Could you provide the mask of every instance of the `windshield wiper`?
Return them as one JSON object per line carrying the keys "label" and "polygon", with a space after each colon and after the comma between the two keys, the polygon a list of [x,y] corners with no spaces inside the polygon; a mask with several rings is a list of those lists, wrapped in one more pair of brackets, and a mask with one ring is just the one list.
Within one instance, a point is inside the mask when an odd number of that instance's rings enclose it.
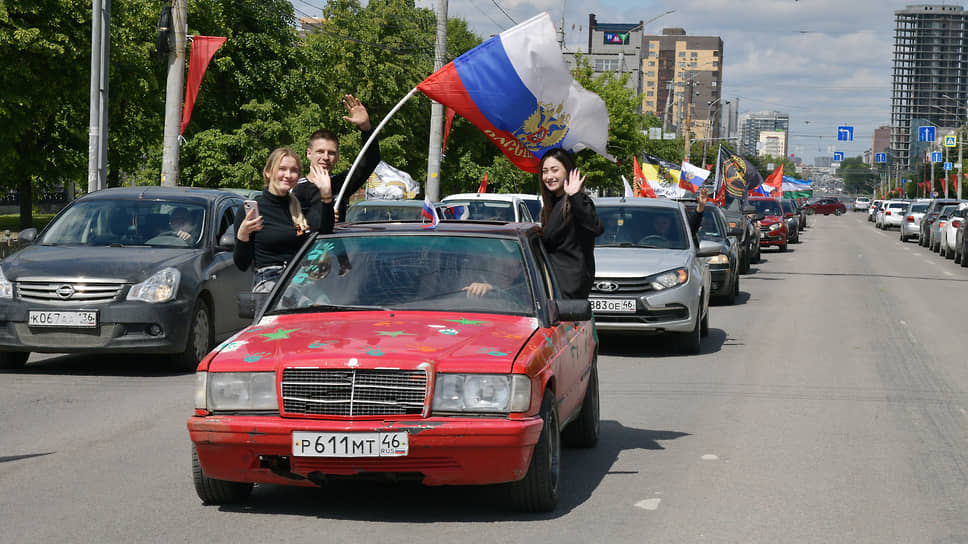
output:
{"label": "windshield wiper", "polygon": [[393,311],[385,307],[365,305],[347,305],[325,304],[314,304],[314,305],[298,307],[294,308],[276,309],[272,311],[266,312],[267,314],[284,313],[306,313],[324,311]]}
{"label": "windshield wiper", "polygon": [[627,247],[650,248],[659,248],[661,247],[656,245],[650,244],[641,244],[629,242],[618,242],[616,243],[599,244],[594,247]]}

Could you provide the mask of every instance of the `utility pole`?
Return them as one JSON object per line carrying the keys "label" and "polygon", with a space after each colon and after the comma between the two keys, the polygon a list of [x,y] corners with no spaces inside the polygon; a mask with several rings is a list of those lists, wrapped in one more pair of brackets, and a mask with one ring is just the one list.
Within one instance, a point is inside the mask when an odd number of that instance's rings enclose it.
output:
{"label": "utility pole", "polygon": [[963,158],[962,141],[962,129],[964,125],[959,128],[957,136],[958,152],[958,173],[956,187],[956,196],[958,200],[962,200],[962,162]]}
{"label": "utility pole", "polygon": [[91,58],[89,148],[88,193],[105,188],[106,182],[106,159],[108,128],[108,88],[110,41],[110,0],[92,0],[92,35]]}
{"label": "utility pole", "polygon": [[[444,106],[433,100],[431,109],[430,136],[427,179],[425,189],[431,201],[439,200],[440,185],[439,175],[442,151],[443,122],[444,118]],[[446,50],[448,7],[448,0],[437,0],[437,23],[434,71],[440,70],[444,65],[446,58]]]}
{"label": "utility pole", "polygon": [[161,181],[161,186],[177,186],[179,170],[179,144],[180,128],[184,98],[183,94],[184,90],[187,20],[187,0],[172,0],[172,14],[174,43],[169,53],[166,92],[165,119],[163,142],[163,151]]}
{"label": "utility pole", "polygon": [[693,80],[690,79],[687,86],[688,92],[687,99],[685,105],[685,119],[683,131],[685,149],[684,152],[684,161],[689,163],[690,155],[691,123],[691,114],[693,98]]}

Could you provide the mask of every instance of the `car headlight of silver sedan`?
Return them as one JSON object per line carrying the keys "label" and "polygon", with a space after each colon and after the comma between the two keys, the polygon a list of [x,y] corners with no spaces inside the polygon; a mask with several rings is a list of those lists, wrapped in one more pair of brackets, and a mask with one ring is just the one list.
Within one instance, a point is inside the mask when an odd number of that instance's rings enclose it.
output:
{"label": "car headlight of silver sedan", "polygon": [[728,255],[724,254],[719,254],[709,258],[708,264],[714,264],[718,265],[729,264],[729,259]]}
{"label": "car headlight of silver sedan", "polygon": [[531,389],[531,381],[528,376],[521,374],[463,374],[441,373],[436,376],[432,408],[434,412],[502,413],[527,411],[530,405]]}
{"label": "car headlight of silver sedan", "polygon": [[180,282],[180,271],[171,267],[160,270],[147,279],[139,283],[132,286],[127,296],[127,300],[137,300],[152,303],[157,303],[166,302],[174,299],[177,293]]}
{"label": "car headlight of silver sedan", "polygon": [[653,288],[657,291],[675,287],[684,284],[688,281],[689,274],[687,268],[680,268],[651,276],[648,280]]}
{"label": "car headlight of silver sedan", "polygon": [[13,283],[7,280],[3,272],[1,267],[0,270],[0,299],[13,299]]}
{"label": "car headlight of silver sedan", "polygon": [[278,409],[275,372],[197,372],[195,384],[195,409],[215,411],[274,410]]}

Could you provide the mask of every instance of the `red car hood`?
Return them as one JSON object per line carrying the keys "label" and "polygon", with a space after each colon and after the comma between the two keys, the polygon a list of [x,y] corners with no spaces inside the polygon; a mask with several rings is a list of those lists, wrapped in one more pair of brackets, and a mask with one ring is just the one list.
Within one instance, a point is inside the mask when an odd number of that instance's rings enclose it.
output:
{"label": "red car hood", "polygon": [[761,221],[762,226],[767,226],[771,225],[775,223],[782,222],[782,218],[778,216],[773,215],[769,215],[764,217]]}
{"label": "red car hood", "polygon": [[425,363],[431,363],[437,371],[510,372],[513,360],[538,327],[537,319],[529,317],[483,314],[464,314],[433,312],[362,312],[358,311],[284,315],[264,317],[259,324],[250,326],[216,348],[208,358],[208,369],[214,371],[266,371],[286,367],[340,368],[394,368],[413,369]]}

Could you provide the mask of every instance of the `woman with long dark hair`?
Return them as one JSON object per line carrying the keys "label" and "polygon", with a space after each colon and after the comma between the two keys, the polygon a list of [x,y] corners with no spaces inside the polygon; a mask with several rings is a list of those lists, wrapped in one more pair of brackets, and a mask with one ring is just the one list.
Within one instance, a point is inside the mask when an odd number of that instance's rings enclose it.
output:
{"label": "woman with long dark hair", "polygon": [[604,231],[591,199],[583,190],[584,178],[579,171],[571,154],[564,149],[554,148],[545,153],[539,164],[539,182],[543,204],[541,219],[543,227],[543,239],[563,298],[585,299],[589,295],[595,276],[594,239]]}

